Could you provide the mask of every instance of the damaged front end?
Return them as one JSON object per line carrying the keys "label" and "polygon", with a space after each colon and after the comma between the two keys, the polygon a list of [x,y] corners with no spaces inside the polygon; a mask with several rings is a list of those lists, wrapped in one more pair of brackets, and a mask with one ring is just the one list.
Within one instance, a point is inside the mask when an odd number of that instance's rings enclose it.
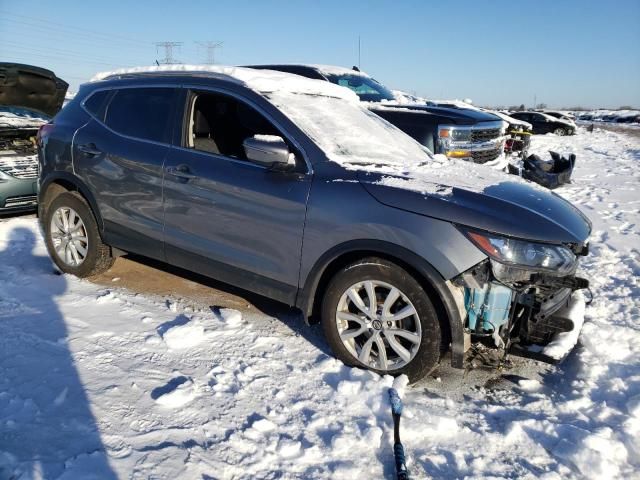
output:
{"label": "damaged front end", "polygon": [[509,353],[551,363],[561,362],[575,345],[584,319],[584,299],[580,290],[588,288],[589,281],[575,275],[579,257],[588,254],[588,245],[555,245],[532,242],[471,230],[463,230],[466,236],[490,257],[454,279],[453,284],[462,291],[464,298],[464,314],[466,346],[477,341],[503,352],[503,359]]}

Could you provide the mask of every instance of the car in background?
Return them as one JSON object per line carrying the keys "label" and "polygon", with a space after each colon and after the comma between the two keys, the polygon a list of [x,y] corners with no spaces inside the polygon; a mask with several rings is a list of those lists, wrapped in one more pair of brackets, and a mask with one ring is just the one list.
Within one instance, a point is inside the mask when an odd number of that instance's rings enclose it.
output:
{"label": "car in background", "polygon": [[[280,72],[231,67],[167,65],[104,73],[82,86],[76,96],[39,135],[39,217],[50,257],[63,272],[84,277],[108,270],[117,255],[136,253],[203,274],[299,308],[310,322],[319,320],[334,354],[346,364],[394,375],[405,373],[414,381],[434,369],[444,352],[450,350],[453,367],[465,368],[465,349],[474,341],[488,341],[501,357],[516,347],[541,359],[553,358],[547,347],[560,332],[572,331],[576,339],[583,322],[578,305],[585,305],[578,291],[589,284],[575,275],[581,256],[586,255],[591,223],[577,208],[555,194],[513,176],[431,153],[412,138],[367,109],[351,90]],[[566,341],[562,350],[567,353],[575,345]]]}
{"label": "car in background", "polygon": [[576,117],[568,113],[558,111],[544,110],[535,110],[537,111],[559,119],[574,123],[575,123]]}
{"label": "car in background", "polygon": [[532,125],[534,134],[542,134],[553,133],[560,136],[568,135],[572,135],[575,133],[576,127],[574,123],[557,118],[546,114],[546,113],[531,111],[523,111],[521,112],[513,112],[509,113],[509,116],[529,123]]}
{"label": "car in background", "polygon": [[507,166],[503,153],[506,139],[505,130],[507,124],[497,117],[489,113],[458,106],[440,106],[433,103],[412,103],[400,102],[393,92],[375,79],[355,68],[351,69],[335,66],[300,64],[274,64],[270,65],[251,65],[250,68],[272,70],[295,74],[313,79],[326,81],[351,89],[370,110],[396,126],[433,152],[443,154],[451,158],[456,158],[503,169]]}
{"label": "car in background", "polygon": [[38,167],[36,147],[36,136],[39,128],[50,120],[61,109],[69,85],[49,70],[34,66],[12,63],[0,63],[0,214],[16,213],[35,210],[37,203],[37,187]]}

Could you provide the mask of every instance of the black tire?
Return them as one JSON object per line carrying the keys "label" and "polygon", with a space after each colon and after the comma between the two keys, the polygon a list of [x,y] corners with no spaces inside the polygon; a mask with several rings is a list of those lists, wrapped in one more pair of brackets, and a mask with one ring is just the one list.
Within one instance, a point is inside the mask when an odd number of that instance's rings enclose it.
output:
{"label": "black tire", "polygon": [[[75,192],[65,192],[54,198],[46,208],[43,226],[45,241],[49,255],[57,266],[62,272],[72,274],[81,278],[94,276],[107,271],[113,264],[115,260],[112,255],[111,248],[102,242],[94,215],[89,206],[82,196]],[[61,207],[72,208],[80,218],[84,224],[88,240],[86,258],[77,266],[73,266],[66,263],[59,257],[54,248],[51,229],[52,215]]]}
{"label": "black tire", "polygon": [[[394,263],[383,259],[373,257],[361,260],[347,266],[339,271],[329,283],[322,302],[321,321],[325,337],[336,357],[347,365],[369,369],[381,374],[399,375],[406,374],[412,382],[421,378],[433,371],[440,359],[442,342],[442,332],[436,311],[429,297],[417,280],[408,272]],[[408,298],[417,313],[417,320],[420,324],[421,340],[414,357],[401,368],[381,370],[362,363],[357,357],[348,350],[341,340],[336,316],[340,301],[343,295],[352,285],[369,280],[383,282],[397,288]]]}
{"label": "black tire", "polygon": [[563,128],[556,128],[554,131],[555,134],[559,136],[564,136],[567,134],[565,129]]}

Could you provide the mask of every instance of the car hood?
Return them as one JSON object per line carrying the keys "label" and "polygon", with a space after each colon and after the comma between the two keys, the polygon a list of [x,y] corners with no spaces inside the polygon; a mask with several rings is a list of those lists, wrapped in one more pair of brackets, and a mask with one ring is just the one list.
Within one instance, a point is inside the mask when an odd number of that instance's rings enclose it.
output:
{"label": "car hood", "polygon": [[561,118],[554,118],[554,121],[557,123],[561,123],[570,127],[575,127],[575,123],[573,121]]}
{"label": "car hood", "polygon": [[373,110],[377,108],[399,108],[409,111],[413,111],[417,113],[424,112],[448,117],[453,122],[461,124],[474,124],[480,122],[488,122],[500,120],[496,115],[482,111],[473,109],[454,107],[444,107],[419,104],[405,104],[383,103],[372,103],[369,108]]}
{"label": "car hood", "polygon": [[470,227],[518,238],[557,244],[561,243],[582,244],[587,240],[591,230],[591,222],[577,208],[562,198],[546,189],[517,177],[466,162],[449,162],[445,165],[437,168],[425,167],[425,172],[384,173],[371,171],[358,171],[358,178],[366,190],[381,203],[400,209]]}
{"label": "car hood", "polygon": [[54,116],[62,107],[68,87],[67,83],[60,79],[51,71],[38,67],[13,63],[0,63],[0,106],[25,108],[41,112],[49,116]]}

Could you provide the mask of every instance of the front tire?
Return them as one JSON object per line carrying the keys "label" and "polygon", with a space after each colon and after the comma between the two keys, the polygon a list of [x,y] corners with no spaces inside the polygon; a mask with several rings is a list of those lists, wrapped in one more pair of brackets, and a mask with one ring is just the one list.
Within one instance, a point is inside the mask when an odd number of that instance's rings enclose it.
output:
{"label": "front tire", "polygon": [[423,288],[412,275],[394,263],[378,258],[368,258],[349,265],[337,273],[329,284],[323,299],[321,321],[325,336],[336,357],[348,365],[372,370],[380,374],[400,375],[405,373],[412,382],[432,372],[440,359],[442,334],[435,308]]}
{"label": "front tire", "polygon": [[562,128],[556,128],[554,131],[555,134],[559,136],[565,136],[566,134],[566,130]]}
{"label": "front tire", "polygon": [[53,261],[62,272],[72,274],[79,277],[89,277],[102,273],[110,268],[114,262],[110,247],[104,244],[100,236],[95,218],[88,204],[79,194],[72,192],[65,192],[54,198],[51,204],[47,206],[43,224],[47,249]]}

